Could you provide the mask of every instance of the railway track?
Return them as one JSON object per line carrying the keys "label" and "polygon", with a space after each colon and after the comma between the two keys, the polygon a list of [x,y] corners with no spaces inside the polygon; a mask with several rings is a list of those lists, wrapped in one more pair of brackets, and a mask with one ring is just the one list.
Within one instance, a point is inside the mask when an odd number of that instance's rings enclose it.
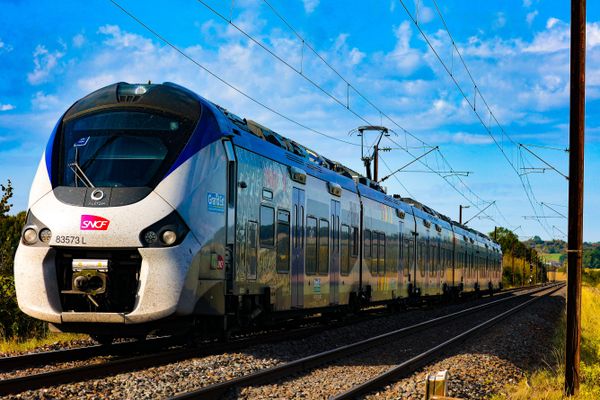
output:
{"label": "railway track", "polygon": [[[268,336],[262,335],[247,336],[235,339],[229,342],[212,342],[194,349],[178,347],[167,350],[162,350],[176,343],[170,338],[158,338],[143,342],[121,343],[105,346],[96,345],[87,347],[23,355],[19,356],[0,358],[0,371],[9,371],[31,366],[37,366],[65,362],[91,359],[96,357],[111,356],[124,357],[110,361],[60,369],[13,378],[0,380],[0,395],[14,394],[24,391],[74,382],[100,378],[124,372],[129,372],[154,366],[158,366],[187,359],[237,351],[255,345],[267,342],[271,343],[302,338],[316,334],[324,330],[355,323],[379,317],[378,313],[373,313],[339,323],[301,328],[289,331],[269,332]],[[524,288],[516,288],[500,292],[496,297],[501,297]],[[151,351],[155,353],[130,356],[133,354],[146,353]],[[488,307],[487,303],[477,307]],[[492,305],[500,300],[493,300]]]}
{"label": "railway track", "polygon": [[[172,398],[177,400],[190,399],[204,399],[221,398],[235,390],[243,387],[260,385],[268,382],[272,383],[283,378],[319,367],[325,364],[369,350],[376,346],[411,335],[418,333],[460,317],[464,317],[526,296],[546,291],[545,296],[563,287],[559,284],[530,290],[525,293],[497,300],[443,316],[357,342],[256,372],[229,380],[206,386],[190,392],[178,394]],[[338,394],[339,398],[353,398],[362,393],[368,392],[393,379],[417,368],[444,349],[488,327],[525,307],[542,296],[538,296],[527,300],[519,305],[497,315],[449,340],[432,348],[391,369],[385,373],[345,392]]]}

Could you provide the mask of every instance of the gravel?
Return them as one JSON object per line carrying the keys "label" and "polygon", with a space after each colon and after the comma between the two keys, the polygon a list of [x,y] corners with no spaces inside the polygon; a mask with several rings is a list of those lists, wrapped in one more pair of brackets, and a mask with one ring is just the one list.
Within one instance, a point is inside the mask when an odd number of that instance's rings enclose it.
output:
{"label": "gravel", "polygon": [[[243,351],[197,358],[134,372],[125,373],[101,379],[75,383],[34,391],[28,391],[9,398],[86,398],[93,399],[116,398],[162,398],[203,386],[250,373],[337,346],[343,345],[381,333],[464,308],[466,305],[454,305],[430,310],[418,310],[368,321],[340,328],[332,329],[321,334],[300,340],[254,346]],[[362,379],[393,363],[378,362],[384,355],[369,353],[369,358],[357,358],[354,365],[338,364],[331,365],[333,375],[331,386],[308,380],[300,386],[288,385],[270,386],[242,389],[241,397],[266,398],[326,398],[334,392],[340,391],[356,379],[348,379],[352,375]],[[412,392],[416,396],[423,396],[419,392],[423,378],[418,378],[415,374]],[[393,353],[410,352],[414,348],[401,341]],[[450,371],[453,380],[468,381],[456,371]],[[391,393],[398,393],[398,388],[390,387]],[[453,384],[452,389],[458,394],[457,384]],[[390,394],[390,398],[401,398],[401,396]],[[386,391],[379,396],[387,397]],[[407,387],[410,391],[411,383],[407,383]],[[516,378],[517,372],[511,372]],[[490,301],[486,299],[477,302]]]}

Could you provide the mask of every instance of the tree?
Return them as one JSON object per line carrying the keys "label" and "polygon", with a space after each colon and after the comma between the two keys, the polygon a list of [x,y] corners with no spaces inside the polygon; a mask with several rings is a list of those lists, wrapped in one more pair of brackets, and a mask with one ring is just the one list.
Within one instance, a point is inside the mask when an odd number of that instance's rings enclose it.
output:
{"label": "tree", "polygon": [[10,210],[13,205],[9,202],[13,195],[13,190],[11,181],[8,179],[6,187],[4,184],[0,184],[0,189],[3,193],[0,199],[0,218],[5,217]]}
{"label": "tree", "polygon": [[13,271],[13,263],[16,250],[20,240],[22,230],[25,223],[26,216],[26,212],[21,212],[14,216],[7,215],[13,205],[9,202],[13,195],[12,183],[9,179],[6,185],[0,183],[0,190],[3,194],[0,198],[0,275],[12,275]]}

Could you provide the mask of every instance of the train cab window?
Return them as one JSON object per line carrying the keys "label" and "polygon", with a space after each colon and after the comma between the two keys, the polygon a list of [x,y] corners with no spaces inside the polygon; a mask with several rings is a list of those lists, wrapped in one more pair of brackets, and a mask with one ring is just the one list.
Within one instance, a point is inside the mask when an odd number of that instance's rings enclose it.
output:
{"label": "train cab window", "polygon": [[317,270],[317,222],[316,218],[312,217],[306,217],[306,257],[305,261],[306,269],[306,274],[309,275],[315,274]]}
{"label": "train cab window", "polygon": [[257,279],[257,246],[258,248],[257,239],[257,223],[252,221],[247,223],[247,238],[246,247],[247,245],[246,256],[247,279]]}
{"label": "train cab window", "polygon": [[274,228],[275,212],[273,207],[261,205],[260,210],[260,243],[261,247],[273,248],[275,242],[275,232]]}
{"label": "train cab window", "polygon": [[319,274],[324,275],[328,273],[329,269],[329,222],[322,218],[319,222],[319,247],[318,266],[318,270]]}
{"label": "train cab window", "polygon": [[359,248],[360,244],[359,237],[359,231],[357,227],[352,227],[351,246],[351,256],[353,257],[357,257],[359,253]]}
{"label": "train cab window", "polygon": [[283,210],[278,210],[277,217],[277,244],[276,265],[277,271],[285,273],[289,272],[290,258],[290,215],[289,211]]}
{"label": "train cab window", "polygon": [[364,233],[364,258],[370,258],[372,254],[371,249],[372,234],[370,230],[365,230]]}
{"label": "train cab window", "polygon": [[341,249],[340,247],[341,253],[341,275],[348,275],[350,272],[350,226],[342,224],[341,227]]}

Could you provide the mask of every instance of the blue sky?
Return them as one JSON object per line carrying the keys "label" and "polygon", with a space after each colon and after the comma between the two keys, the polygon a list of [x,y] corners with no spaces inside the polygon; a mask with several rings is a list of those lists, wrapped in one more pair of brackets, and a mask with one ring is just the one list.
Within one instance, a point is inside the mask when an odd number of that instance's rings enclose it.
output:
{"label": "blue sky", "polygon": [[[361,141],[349,132],[360,125],[382,123],[396,132],[381,144],[394,149],[382,154],[381,174],[386,175],[428,150],[422,143],[440,148],[387,181],[388,192],[411,196],[458,220],[458,204],[471,205],[463,214],[468,220],[494,200],[483,218],[474,218],[469,225],[488,233],[497,224],[515,229],[518,235],[565,239],[566,218],[529,219],[523,216],[567,214],[567,180],[551,171],[518,175],[545,166],[513,143],[564,149],[568,146],[569,58],[569,2],[526,0],[478,2],[438,0],[438,7],[477,85],[475,90],[448,38],[433,0],[402,0],[460,85],[472,106],[465,100],[422,37],[400,1],[269,0],[268,4],[261,0],[143,1],[122,0],[118,3],[188,55],[243,92],[280,113],[315,130],[357,145]],[[0,18],[0,182],[11,179],[15,188],[14,211],[26,209],[29,187],[47,139],[58,117],[79,97],[113,82],[176,82],[246,118],[253,119],[329,157],[362,172],[360,147],[329,139],[278,116],[215,79],[137,23],[109,1],[63,1],[59,3],[2,0]],[[588,1],[587,117],[586,124],[586,176],[584,241],[600,241],[597,171],[600,166],[600,68],[600,4]],[[564,173],[568,173],[568,155],[565,151],[528,147]],[[483,105],[484,98],[506,134],[502,133]],[[272,52],[278,59],[237,30],[237,26]],[[449,173],[453,171],[470,171],[467,177]],[[289,25],[277,18],[274,8]],[[369,144],[374,138],[373,134],[365,136]]]}

